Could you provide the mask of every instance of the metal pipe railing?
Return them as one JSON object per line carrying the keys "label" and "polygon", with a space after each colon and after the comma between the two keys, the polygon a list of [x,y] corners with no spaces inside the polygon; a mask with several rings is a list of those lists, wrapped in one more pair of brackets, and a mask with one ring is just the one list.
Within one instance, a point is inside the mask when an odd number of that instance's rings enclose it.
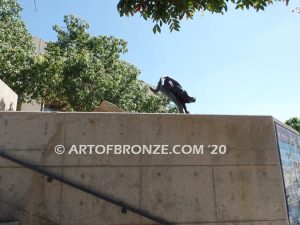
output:
{"label": "metal pipe railing", "polygon": [[125,212],[130,211],[141,216],[151,220],[159,224],[166,225],[174,225],[173,223],[169,222],[166,220],[152,214],[144,210],[135,207],[123,202],[123,201],[116,199],[108,195],[91,190],[82,185],[66,179],[43,169],[39,167],[18,159],[8,154],[3,150],[0,149],[0,156],[3,158],[18,164],[33,171],[65,184],[77,189],[91,195],[108,202],[117,206],[121,207],[122,211],[122,213],[127,213]]}

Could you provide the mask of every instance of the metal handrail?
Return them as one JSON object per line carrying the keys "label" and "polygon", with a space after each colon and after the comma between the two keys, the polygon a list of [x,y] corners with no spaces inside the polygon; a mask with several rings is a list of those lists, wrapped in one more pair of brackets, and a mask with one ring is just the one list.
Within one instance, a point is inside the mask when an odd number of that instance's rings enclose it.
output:
{"label": "metal handrail", "polygon": [[125,212],[130,211],[141,216],[163,225],[174,225],[173,223],[169,222],[166,220],[152,214],[144,210],[139,209],[131,205],[120,200],[114,198],[103,193],[100,193],[89,189],[80,184],[74,183],[76,182],[71,181],[40,168],[27,162],[18,159],[8,154],[3,150],[0,149],[0,155],[1,157],[18,164],[24,167],[32,170],[38,173],[58,181],[62,183],[70,186],[84,192],[101,199],[110,203],[118,206],[122,208],[122,213],[127,213]]}

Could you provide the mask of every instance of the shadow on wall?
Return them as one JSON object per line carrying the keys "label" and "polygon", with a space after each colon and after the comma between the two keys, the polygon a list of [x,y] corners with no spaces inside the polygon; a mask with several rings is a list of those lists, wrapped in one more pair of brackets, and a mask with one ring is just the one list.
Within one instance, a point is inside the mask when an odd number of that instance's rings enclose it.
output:
{"label": "shadow on wall", "polygon": [[7,109],[6,104],[7,103],[5,103],[3,98],[1,98],[0,101],[0,111],[14,111],[13,107],[13,103],[12,101]]}

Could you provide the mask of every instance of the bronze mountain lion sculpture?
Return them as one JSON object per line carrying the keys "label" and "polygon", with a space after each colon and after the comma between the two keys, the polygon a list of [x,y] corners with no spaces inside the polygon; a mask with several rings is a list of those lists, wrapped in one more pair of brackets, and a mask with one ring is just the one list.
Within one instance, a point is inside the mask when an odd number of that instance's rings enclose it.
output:
{"label": "bronze mountain lion sculpture", "polygon": [[172,101],[175,103],[178,109],[179,113],[190,113],[188,112],[186,107],[186,103],[192,103],[196,101],[196,98],[192,97],[189,96],[185,90],[183,90],[181,85],[175,80],[167,76],[163,77],[161,77],[157,85],[156,89],[150,87],[150,90],[155,93],[159,92],[160,91],[165,95]]}

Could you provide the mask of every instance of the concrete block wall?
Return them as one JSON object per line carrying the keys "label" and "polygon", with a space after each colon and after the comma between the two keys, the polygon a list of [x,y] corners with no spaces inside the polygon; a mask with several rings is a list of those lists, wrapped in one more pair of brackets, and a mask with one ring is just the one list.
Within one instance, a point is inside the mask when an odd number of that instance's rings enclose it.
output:
{"label": "concrete block wall", "polygon": [[[221,116],[154,114],[100,113],[12,113],[2,112],[0,116],[0,149],[4,149],[10,154],[40,166],[50,171],[97,191],[103,192],[152,213],[176,224],[189,225],[288,225],[288,218],[273,118],[266,116]],[[67,225],[148,225],[156,223],[131,213],[122,214],[120,208],[82,192],[42,176],[6,160],[0,158],[0,221],[20,220],[20,225],[52,225],[56,224]],[[224,155],[96,155],[58,155],[54,153],[54,147],[59,144],[64,145],[67,149],[74,145],[105,145],[109,144],[148,145],[154,144],[175,145],[226,145],[229,151]]]}
{"label": "concrete block wall", "polygon": [[18,98],[17,94],[1,80],[0,81],[0,111],[16,111],[17,104]]}

